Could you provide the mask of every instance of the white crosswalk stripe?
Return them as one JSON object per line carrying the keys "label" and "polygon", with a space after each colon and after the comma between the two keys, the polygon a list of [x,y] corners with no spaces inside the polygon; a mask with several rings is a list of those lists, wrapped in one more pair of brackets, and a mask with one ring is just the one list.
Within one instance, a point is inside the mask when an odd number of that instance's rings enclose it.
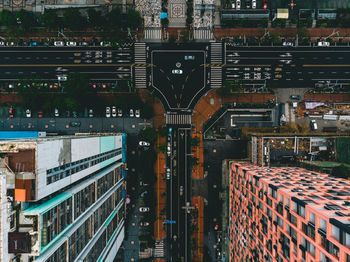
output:
{"label": "white crosswalk stripe", "polygon": [[198,39],[209,40],[214,39],[214,37],[212,31],[213,30],[207,29],[194,29],[194,39],[200,40]]}
{"label": "white crosswalk stripe", "polygon": [[[211,67],[211,73],[210,77],[211,85],[212,88],[220,88],[222,84],[222,67]],[[211,43],[211,64],[222,64],[222,43]]]}
{"label": "white crosswalk stripe", "polygon": [[165,253],[164,251],[165,247],[163,240],[160,240],[155,242],[154,257],[159,258],[160,258],[164,257]]}
{"label": "white crosswalk stripe", "polygon": [[[138,88],[146,88],[146,67],[139,67],[135,66],[135,87]],[[141,43],[137,42],[139,43],[135,43],[134,49],[135,47],[135,63],[144,64],[146,63],[146,45],[145,43]]]}
{"label": "white crosswalk stripe", "polygon": [[145,28],[144,34],[144,38],[145,40],[149,39],[152,40],[156,39],[157,40],[161,40],[162,36],[162,33],[161,28]]}
{"label": "white crosswalk stripe", "polygon": [[166,117],[166,124],[173,125],[191,125],[191,115],[187,114],[167,114]]}

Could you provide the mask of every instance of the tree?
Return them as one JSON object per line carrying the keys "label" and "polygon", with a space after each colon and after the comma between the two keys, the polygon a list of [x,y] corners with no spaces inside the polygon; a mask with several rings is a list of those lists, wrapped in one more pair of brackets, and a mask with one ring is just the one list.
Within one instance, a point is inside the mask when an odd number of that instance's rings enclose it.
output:
{"label": "tree", "polygon": [[107,27],[116,28],[120,27],[121,23],[121,13],[120,8],[115,8],[110,12],[108,13],[107,20]]}
{"label": "tree", "polygon": [[280,37],[278,34],[279,33],[273,33],[270,38],[271,42],[271,43],[275,44],[279,44],[281,42]]}
{"label": "tree", "polygon": [[340,178],[348,179],[349,177],[349,168],[347,167],[343,164],[342,164],[338,166],[333,168],[332,173],[333,176]]}
{"label": "tree", "polygon": [[170,35],[169,38],[169,42],[170,44],[174,44],[176,41],[176,37],[175,37],[172,35]]}
{"label": "tree", "polygon": [[92,8],[87,10],[88,18],[89,25],[95,28],[99,28],[103,26],[105,23],[106,22],[104,17],[103,17],[101,12],[96,10]]}
{"label": "tree", "polygon": [[167,147],[165,143],[161,144],[157,147],[158,152],[164,153],[165,154],[167,150]]}
{"label": "tree", "polygon": [[1,25],[6,26],[12,26],[17,24],[15,14],[7,10],[3,10],[1,13]]}
{"label": "tree", "polygon": [[191,146],[196,147],[200,145],[200,138],[196,136],[197,137],[191,138]]}
{"label": "tree", "polygon": [[233,82],[228,80],[225,80],[222,85],[220,89],[219,88],[219,93],[224,96],[227,95],[229,95],[231,93],[232,87]]}
{"label": "tree", "polygon": [[19,24],[21,29],[27,31],[33,26],[34,22],[34,20],[32,16],[29,12],[23,9],[22,9],[18,12],[16,12],[17,24]]}
{"label": "tree", "polygon": [[141,115],[142,113],[142,117],[147,119],[151,119],[154,115],[153,107],[152,106],[148,104],[144,104],[142,108]]}
{"label": "tree", "polygon": [[63,14],[63,18],[64,26],[73,30],[76,30],[81,29],[85,27],[87,23],[86,18],[82,16],[79,10],[80,9],[73,8],[69,8],[65,10]]}
{"label": "tree", "polygon": [[140,131],[139,136],[141,140],[142,140],[149,141],[147,142],[153,143],[155,142],[157,138],[157,134],[154,128],[147,128],[145,129]]}
{"label": "tree", "polygon": [[58,19],[56,10],[52,9],[45,9],[45,11],[44,13],[40,15],[40,22],[45,26],[51,28],[56,28],[59,26],[58,23]]}
{"label": "tree", "polygon": [[134,9],[129,9],[127,15],[127,20],[128,26],[129,26],[134,29],[135,29],[141,26],[143,21],[141,16],[139,12],[140,11],[138,11]]}
{"label": "tree", "polygon": [[299,28],[298,27],[297,32],[299,38],[310,37],[310,34],[308,30],[306,29],[308,28]]}
{"label": "tree", "polygon": [[84,74],[76,72],[77,73],[72,73],[68,75],[67,80],[63,85],[68,98],[71,98],[77,101],[79,105],[86,105],[87,103],[87,94],[92,90],[89,90],[88,83],[88,78]]}
{"label": "tree", "polygon": [[76,99],[71,97],[67,97],[66,99],[65,97],[65,102],[67,109],[72,111],[76,111],[81,108],[81,106],[80,102]]}
{"label": "tree", "polygon": [[190,166],[193,167],[198,165],[199,163],[198,158],[196,157],[191,156],[189,163]]}
{"label": "tree", "polygon": [[168,134],[168,128],[166,126],[162,126],[158,128],[158,134],[162,137],[166,137]]}

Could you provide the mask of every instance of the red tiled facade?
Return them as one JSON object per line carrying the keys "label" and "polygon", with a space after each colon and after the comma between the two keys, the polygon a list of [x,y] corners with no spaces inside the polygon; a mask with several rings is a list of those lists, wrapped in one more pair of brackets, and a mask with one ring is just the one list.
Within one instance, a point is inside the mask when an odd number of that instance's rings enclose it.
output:
{"label": "red tiled facade", "polygon": [[288,167],[278,168],[265,168],[242,162],[230,162],[230,169],[230,261],[288,261],[324,262],[333,261],[350,262],[350,181],[331,177],[326,174],[309,171],[305,169]]}

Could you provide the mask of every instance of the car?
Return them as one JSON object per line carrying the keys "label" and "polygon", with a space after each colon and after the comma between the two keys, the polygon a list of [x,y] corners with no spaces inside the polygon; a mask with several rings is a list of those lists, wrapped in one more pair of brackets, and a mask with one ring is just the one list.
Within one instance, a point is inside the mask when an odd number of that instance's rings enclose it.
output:
{"label": "car", "polygon": [[236,0],[236,5],[237,9],[240,9],[241,8],[241,4],[240,0]]}
{"label": "car", "polygon": [[171,174],[171,172],[170,168],[166,168],[166,177],[169,181]]}
{"label": "car", "polygon": [[311,130],[317,130],[318,128],[316,120],[311,120],[310,122]]}
{"label": "car", "polygon": [[256,0],[252,0],[252,8],[255,9],[256,7]]}
{"label": "car", "polygon": [[31,41],[29,45],[32,46],[38,46],[38,43],[34,41],[32,43]]}
{"label": "car", "polygon": [[118,108],[117,113],[118,117],[122,117],[123,113],[122,114],[122,109]]}
{"label": "car", "polygon": [[195,60],[195,56],[189,55],[187,57],[187,55],[183,58],[186,60]]}
{"label": "car", "polygon": [[63,75],[59,75],[61,76],[58,76],[58,81],[67,81],[67,76]]}
{"label": "car", "polygon": [[266,9],[267,9],[267,3],[264,3],[263,8]]}
{"label": "car", "polygon": [[40,110],[38,112],[38,117],[41,118],[43,117],[43,112],[44,111]]}
{"label": "car", "polygon": [[54,110],[54,115],[55,117],[59,117],[59,111],[56,107]]}
{"label": "car", "polygon": [[183,74],[183,70],[179,69],[173,69],[172,72],[172,74]]}
{"label": "car", "polygon": [[9,118],[13,118],[14,117],[14,113],[15,109],[11,106],[9,109]]}
{"label": "car", "polygon": [[180,186],[180,196],[184,195],[183,194],[184,189],[183,186]]}
{"label": "car", "polygon": [[5,42],[1,41],[0,42],[0,46],[5,46]]}
{"label": "car", "polygon": [[111,46],[111,42],[105,41],[101,41],[100,44],[100,46],[105,47],[110,47]]}
{"label": "car", "polygon": [[148,207],[140,207],[139,210],[141,212],[149,212],[150,210],[150,208]]}
{"label": "car", "polygon": [[81,124],[80,121],[72,121],[68,124],[72,127],[80,127]]}
{"label": "car", "polygon": [[135,115],[138,119],[140,116],[140,111],[141,110],[137,109],[135,111]]}
{"label": "car", "polygon": [[93,117],[94,116],[93,111],[93,109],[89,109],[88,114],[89,117]]}
{"label": "car", "polygon": [[112,117],[116,117],[117,115],[117,111],[115,106],[113,106],[112,109]]}
{"label": "car", "polygon": [[89,46],[89,43],[84,41],[79,43],[81,44],[79,45],[84,46]]}
{"label": "car", "polygon": [[110,107],[106,107],[106,116],[107,118],[111,117],[111,111]]}
{"label": "car", "polygon": [[66,113],[66,117],[69,118],[70,116],[70,111],[67,110]]}
{"label": "car", "polygon": [[293,44],[292,42],[283,42],[283,44],[281,45],[286,46],[291,46],[292,48]]}
{"label": "car", "polygon": [[72,46],[73,47],[77,45],[77,43],[72,41],[68,42],[67,41],[67,46]]}
{"label": "car", "polygon": [[10,88],[10,89],[14,88],[14,85],[13,84],[9,84],[8,88]]}
{"label": "car", "polygon": [[321,41],[322,42],[318,42],[318,46],[323,47],[329,47],[330,45],[330,43],[329,42]]}
{"label": "car", "polygon": [[145,227],[150,225],[149,222],[140,222],[140,226],[141,226]]}
{"label": "car", "polygon": [[77,118],[78,115],[76,111],[73,111],[72,114],[73,118]]}
{"label": "car", "polygon": [[300,95],[292,95],[291,94],[290,99],[300,100],[301,99]]}
{"label": "car", "polygon": [[139,146],[150,146],[150,143],[145,141],[139,141]]}
{"label": "car", "polygon": [[63,47],[65,45],[63,41],[55,41],[54,44],[54,46],[61,47]]}
{"label": "car", "polygon": [[28,109],[26,111],[26,117],[29,118],[31,117],[31,111],[32,110]]}
{"label": "car", "polygon": [[7,42],[6,45],[9,46],[15,46],[15,43],[13,42]]}
{"label": "car", "polygon": [[235,9],[235,4],[236,3],[232,2],[231,7],[233,9]]}
{"label": "car", "polygon": [[134,117],[134,113],[133,109],[130,109],[129,114],[130,117]]}

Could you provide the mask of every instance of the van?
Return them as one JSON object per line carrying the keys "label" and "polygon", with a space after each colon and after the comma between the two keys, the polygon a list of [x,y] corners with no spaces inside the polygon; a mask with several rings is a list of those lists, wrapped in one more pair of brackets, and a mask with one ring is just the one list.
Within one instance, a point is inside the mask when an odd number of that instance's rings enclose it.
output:
{"label": "van", "polygon": [[60,41],[55,41],[54,44],[54,46],[61,47],[65,46],[64,45],[64,42]]}
{"label": "van", "polygon": [[316,121],[317,120],[311,120],[310,122],[311,130],[317,130],[318,128]]}

